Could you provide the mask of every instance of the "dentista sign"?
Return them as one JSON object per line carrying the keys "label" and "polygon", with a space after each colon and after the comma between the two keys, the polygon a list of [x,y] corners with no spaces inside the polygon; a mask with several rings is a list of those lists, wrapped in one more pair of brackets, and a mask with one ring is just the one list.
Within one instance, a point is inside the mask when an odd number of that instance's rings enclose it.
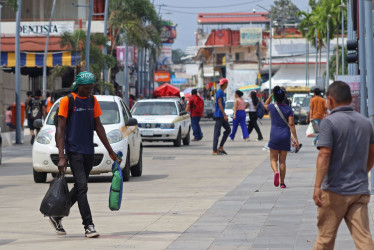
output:
{"label": "dentista sign", "polygon": [[[48,34],[49,26],[49,22],[21,22],[20,27],[20,35],[23,36],[45,36]],[[74,21],[70,21],[66,22],[60,21],[62,22],[52,22],[50,31],[50,36],[60,36],[65,32],[69,32],[73,33],[74,31]]]}

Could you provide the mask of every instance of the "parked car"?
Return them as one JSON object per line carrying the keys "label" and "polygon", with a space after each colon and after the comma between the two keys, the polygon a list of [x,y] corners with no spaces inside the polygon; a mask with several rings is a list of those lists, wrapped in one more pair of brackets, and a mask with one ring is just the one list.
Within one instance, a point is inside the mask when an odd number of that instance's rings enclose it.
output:
{"label": "parked car", "polygon": [[309,111],[310,102],[311,98],[312,97],[308,96],[306,97],[305,97],[302,103],[296,106],[294,106],[292,107],[294,114],[294,122],[297,124],[307,124],[308,117]]}
{"label": "parked car", "polygon": [[[130,111],[123,101],[118,96],[112,96],[96,95],[97,99],[103,114],[100,118],[107,135],[110,144],[115,152],[122,151],[123,155],[123,159],[121,166],[124,181],[128,181],[131,173],[132,176],[141,176],[143,167],[142,154],[143,154],[142,143],[136,119],[132,118]],[[33,145],[32,153],[33,171],[34,181],[37,183],[42,183],[46,181],[47,173],[54,175],[59,172],[57,166],[59,159],[58,151],[55,140],[55,135],[56,129],[53,120],[60,101],[60,99],[53,105],[44,122],[37,120],[34,124],[40,123],[39,127],[42,126],[41,132],[39,132]],[[94,135],[94,147],[95,151],[94,158],[94,165],[90,174],[98,174],[112,172],[112,161],[106,149],[95,132]],[[71,170],[68,164],[66,173],[71,175]]]}
{"label": "parked car", "polygon": [[213,118],[214,114],[214,105],[213,101],[209,100],[204,100],[204,117],[207,118]]}
{"label": "parked car", "polygon": [[139,100],[134,106],[131,111],[133,116],[138,120],[140,133],[143,141],[156,141],[173,142],[175,147],[181,146],[181,142],[183,139],[183,145],[190,145],[190,134],[191,126],[189,114],[183,110],[178,100],[169,98],[162,98],[160,99],[155,99]]}
{"label": "parked car", "polygon": [[[228,100],[227,102],[226,100],[225,111],[225,112],[228,118],[228,122],[231,123],[233,123],[233,116],[234,112],[233,110],[234,104],[234,100]],[[249,114],[249,108],[247,108],[246,110],[245,108],[246,114],[246,123],[249,122],[249,117],[248,112]],[[247,99],[245,102],[245,105],[249,104],[248,103]]]}
{"label": "parked car", "polygon": [[309,94],[294,94],[292,97],[292,101],[291,106],[293,107],[302,105],[302,104],[304,100],[308,95]]}

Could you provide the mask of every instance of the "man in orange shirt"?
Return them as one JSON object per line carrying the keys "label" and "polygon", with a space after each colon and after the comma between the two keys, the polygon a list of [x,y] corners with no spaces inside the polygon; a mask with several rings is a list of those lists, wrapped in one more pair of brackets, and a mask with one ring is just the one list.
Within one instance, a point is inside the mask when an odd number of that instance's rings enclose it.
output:
{"label": "man in orange shirt", "polygon": [[[93,74],[89,72],[82,72],[77,75],[72,95],[74,99],[73,109],[69,112],[69,100],[68,96],[62,98],[59,104],[58,121],[58,125],[56,133],[57,137],[56,143],[58,148],[59,155],[58,170],[64,172],[67,166],[64,149],[66,153],[74,179],[74,186],[69,195],[71,199],[71,206],[77,201],[85,230],[85,236],[89,238],[99,237],[99,233],[95,229],[93,222],[90,208],[87,197],[88,186],[87,185],[89,174],[93,166],[94,154],[94,148],[93,139],[95,131],[109,153],[110,157],[114,161],[118,160],[116,154],[111,147],[106,136],[106,133],[100,119],[102,112],[96,97],[91,95],[94,85],[95,80]],[[62,218],[58,217],[50,217],[50,221],[57,234],[61,235],[65,235],[66,233],[61,223]]]}
{"label": "man in orange shirt", "polygon": [[[326,100],[322,97],[321,96],[321,91],[319,88],[315,88],[314,91],[314,97],[311,99],[310,104],[309,114],[310,120],[313,124],[314,122],[314,127],[319,127],[321,121],[325,116],[327,113]],[[316,147],[319,136],[319,130],[314,132],[318,133],[318,135],[315,137],[313,143]]]}

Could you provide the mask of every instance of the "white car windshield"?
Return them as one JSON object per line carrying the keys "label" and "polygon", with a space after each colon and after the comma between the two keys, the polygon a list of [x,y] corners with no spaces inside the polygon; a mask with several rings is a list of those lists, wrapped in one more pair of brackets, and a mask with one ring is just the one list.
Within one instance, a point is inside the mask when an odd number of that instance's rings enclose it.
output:
{"label": "white car windshield", "polygon": [[173,102],[137,102],[132,111],[132,115],[177,115],[177,111],[176,106]]}
{"label": "white car windshield", "polygon": [[[99,101],[100,109],[101,107],[102,114],[100,117],[101,122],[103,125],[112,124],[116,124],[120,122],[120,116],[118,107],[117,103],[113,102],[109,102]],[[55,105],[51,110],[49,115],[48,117],[47,124],[50,125],[54,125],[53,121],[57,111],[58,105]]]}

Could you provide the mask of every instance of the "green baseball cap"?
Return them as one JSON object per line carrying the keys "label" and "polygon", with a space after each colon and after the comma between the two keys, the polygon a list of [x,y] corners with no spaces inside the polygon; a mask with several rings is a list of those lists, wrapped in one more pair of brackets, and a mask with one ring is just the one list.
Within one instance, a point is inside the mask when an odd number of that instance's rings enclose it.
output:
{"label": "green baseball cap", "polygon": [[95,82],[95,78],[93,74],[91,72],[83,71],[85,72],[80,72],[76,77],[76,81],[74,82],[72,86],[72,90],[75,91],[78,87],[78,85],[91,84],[93,84]]}

